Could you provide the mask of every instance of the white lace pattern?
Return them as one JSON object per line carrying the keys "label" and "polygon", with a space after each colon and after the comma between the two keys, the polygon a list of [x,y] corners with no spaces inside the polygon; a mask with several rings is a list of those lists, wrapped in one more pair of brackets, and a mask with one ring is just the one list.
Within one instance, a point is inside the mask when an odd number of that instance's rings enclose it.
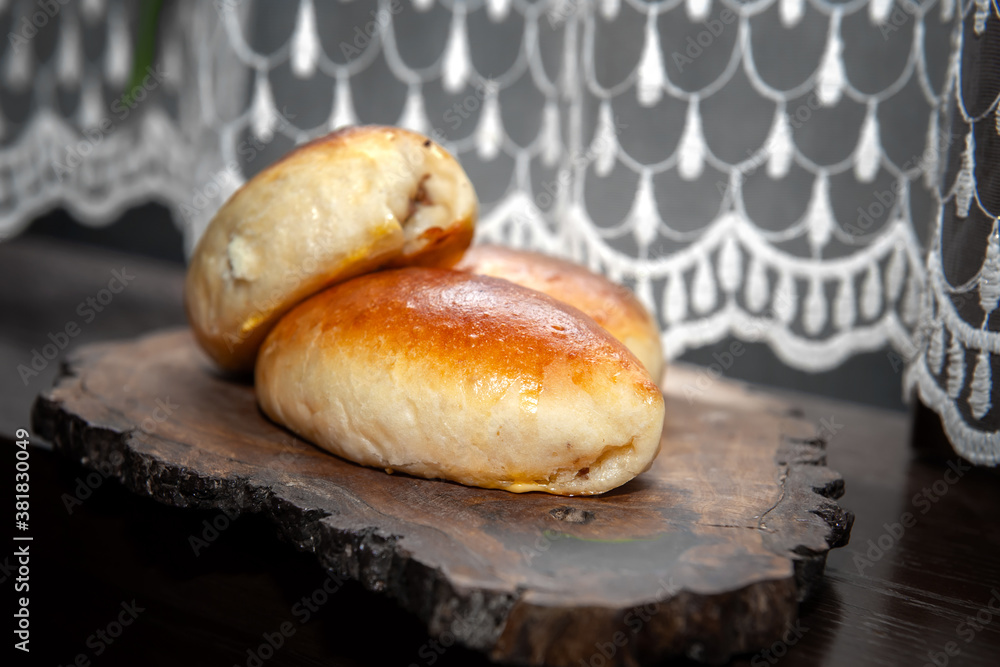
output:
{"label": "white lace pattern", "polygon": [[[970,322],[948,302],[956,293],[976,294],[987,313],[997,304],[1000,259],[995,222],[984,266],[975,278],[955,287],[942,270],[938,198],[961,214],[995,217],[976,194],[975,132],[965,131],[960,144],[944,123],[950,98],[967,128],[996,122],[996,105],[973,113],[960,101],[961,39],[951,44],[964,15],[978,34],[996,30],[997,0],[747,0],[441,0],[299,1],[293,10],[251,0],[181,1],[161,20],[157,56],[165,79],[133,113],[120,118],[69,173],[52,165],[100,123],[125,88],[136,37],[134,7],[119,0],[87,0],[67,5],[53,21],[59,43],[46,58],[32,39],[24,49],[8,44],[0,74],[0,113],[0,234],[15,233],[42,210],[61,203],[90,224],[109,222],[127,205],[153,198],[171,205],[190,249],[215,210],[240,183],[292,146],[343,125],[361,122],[397,124],[433,135],[464,162],[484,203],[478,238],[566,255],[629,285],[660,318],[668,357],[729,337],[766,342],[788,366],[815,372],[832,369],[854,354],[890,346],[910,361],[906,379],[943,416],[950,435],[975,462],[995,463],[1000,446],[996,427],[979,427],[993,405],[990,356],[1000,344],[983,321]],[[937,189],[947,154],[965,156],[945,197]],[[37,9],[29,0],[0,1],[13,26]],[[106,31],[100,58],[84,57],[84,45]],[[921,311],[928,335],[915,334]]]}

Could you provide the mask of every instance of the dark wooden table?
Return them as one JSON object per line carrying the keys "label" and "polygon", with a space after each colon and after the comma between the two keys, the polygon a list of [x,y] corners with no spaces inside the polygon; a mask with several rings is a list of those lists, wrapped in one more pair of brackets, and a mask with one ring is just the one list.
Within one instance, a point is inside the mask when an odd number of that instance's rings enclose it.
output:
{"label": "dark wooden table", "polygon": [[[12,664],[173,665],[487,665],[480,655],[427,636],[419,622],[387,600],[347,581],[332,595],[316,595],[328,578],[311,557],[275,539],[260,540],[275,533],[262,519],[169,508],[128,493],[98,473],[57,457],[33,436],[31,454],[31,654]],[[797,394],[790,397],[829,438],[829,465],[845,477],[847,491],[840,503],[857,514],[850,545],[830,554],[825,581],[815,598],[803,605],[798,633],[768,653],[742,657],[737,665],[998,665],[1000,659],[1000,477],[993,471],[968,469],[954,459],[917,455],[910,444],[911,416]],[[14,461],[11,439],[18,428],[29,428],[28,412],[37,392],[51,383],[63,350],[34,376],[19,373],[18,365],[31,368],[32,350],[58,343],[70,322],[80,327],[67,346],[111,338],[129,338],[145,331],[183,323],[180,268],[142,258],[47,242],[16,240],[0,245],[0,370],[0,431],[10,467],[0,477],[11,484]],[[6,612],[14,613],[16,564],[11,545],[0,556],[0,583]],[[135,276],[119,294],[103,295],[114,270]]]}

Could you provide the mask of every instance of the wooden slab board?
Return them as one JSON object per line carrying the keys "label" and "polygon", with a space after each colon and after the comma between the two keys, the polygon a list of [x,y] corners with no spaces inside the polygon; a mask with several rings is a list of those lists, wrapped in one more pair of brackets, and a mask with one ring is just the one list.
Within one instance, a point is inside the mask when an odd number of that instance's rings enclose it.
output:
{"label": "wooden slab board", "polygon": [[273,519],[276,530],[318,557],[323,567],[358,579],[369,589],[390,595],[424,621],[432,635],[449,634],[498,661],[575,667],[581,663],[636,665],[679,654],[714,663],[771,645],[796,618],[797,606],[821,577],[828,549],[846,544],[854,517],[833,501],[843,493],[842,478],[824,466],[823,443],[790,405],[728,381],[713,381],[691,369],[670,367],[664,386],[667,410],[661,453],[650,471],[601,497],[573,498],[478,489],[364,468],[323,452],[268,421],[256,408],[252,385],[218,375],[186,330],[171,330],[132,341],[87,346],[74,354],[54,388],[39,397],[33,411],[34,429],[64,453],[92,467],[109,468],[129,489],[171,505],[263,513]]}

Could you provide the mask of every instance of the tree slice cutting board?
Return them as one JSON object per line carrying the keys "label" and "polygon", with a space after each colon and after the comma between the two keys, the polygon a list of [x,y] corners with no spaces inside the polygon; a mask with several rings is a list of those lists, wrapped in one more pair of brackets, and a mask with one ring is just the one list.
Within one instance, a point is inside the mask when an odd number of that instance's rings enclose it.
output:
{"label": "tree slice cutting board", "polygon": [[317,449],[267,420],[256,408],[252,385],[217,374],[186,330],[171,330],[132,341],[87,346],[74,354],[55,387],[36,400],[33,427],[64,453],[92,467],[110,469],[129,489],[171,505],[221,508],[229,512],[260,512],[301,548],[315,552],[322,565],[392,597],[425,621],[431,635],[449,635],[499,661],[576,667],[582,663],[635,665],[682,653],[711,663],[772,645],[796,618],[797,606],[822,575],[828,549],[846,544],[854,517],[833,501],[844,491],[841,477],[824,466],[823,444],[792,406],[729,381],[711,381],[690,369],[670,367],[665,383],[666,417],[660,456],[648,472],[604,496],[572,498],[479,489],[363,468]]}

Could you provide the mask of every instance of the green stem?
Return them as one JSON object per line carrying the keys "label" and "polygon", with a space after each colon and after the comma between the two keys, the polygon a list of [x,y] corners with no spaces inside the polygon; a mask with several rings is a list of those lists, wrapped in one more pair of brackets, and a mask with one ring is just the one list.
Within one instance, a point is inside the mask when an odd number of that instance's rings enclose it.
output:
{"label": "green stem", "polygon": [[148,68],[152,65],[156,50],[157,31],[160,13],[162,6],[162,0],[146,0],[140,3],[139,21],[135,44],[133,65],[130,80],[122,99],[125,104],[131,106],[133,91],[140,85],[147,73]]}

